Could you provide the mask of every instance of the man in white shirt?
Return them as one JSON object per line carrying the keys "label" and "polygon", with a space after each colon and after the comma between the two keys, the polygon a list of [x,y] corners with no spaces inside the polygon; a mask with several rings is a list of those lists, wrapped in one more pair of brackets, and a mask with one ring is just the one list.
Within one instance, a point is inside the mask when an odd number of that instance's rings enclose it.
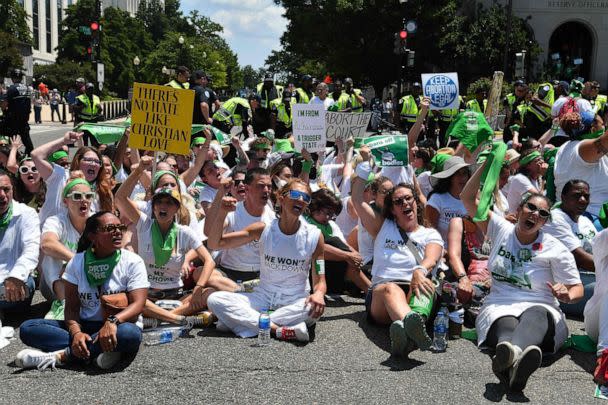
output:
{"label": "man in white shirt", "polygon": [[35,210],[24,204],[19,203],[13,200],[13,185],[9,176],[6,172],[0,170],[0,310],[27,311],[31,303],[35,288],[35,284],[31,273],[36,267],[38,263],[40,243],[40,225],[38,216]]}
{"label": "man in white shirt", "polygon": [[328,97],[329,89],[326,83],[320,82],[316,88],[316,95],[310,100],[309,104],[323,104],[325,110],[328,110],[336,101]]}

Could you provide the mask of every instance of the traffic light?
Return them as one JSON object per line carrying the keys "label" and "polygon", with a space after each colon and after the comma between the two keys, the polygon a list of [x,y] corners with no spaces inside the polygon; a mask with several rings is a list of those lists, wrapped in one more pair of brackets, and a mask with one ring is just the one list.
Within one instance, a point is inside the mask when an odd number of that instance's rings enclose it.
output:
{"label": "traffic light", "polygon": [[92,62],[100,58],[100,38],[102,26],[98,21],[93,21],[90,23],[91,37],[90,46],[92,50],[90,54]]}
{"label": "traffic light", "polygon": [[100,30],[100,26],[98,22],[91,22],[90,27],[91,31],[96,31]]}
{"label": "traffic light", "polygon": [[403,55],[407,53],[407,33],[405,30],[401,30],[399,33],[395,33],[394,46],[394,53],[397,55]]}
{"label": "traffic light", "polygon": [[408,34],[406,30],[402,30],[399,32],[399,36],[401,40],[405,40],[406,39]]}

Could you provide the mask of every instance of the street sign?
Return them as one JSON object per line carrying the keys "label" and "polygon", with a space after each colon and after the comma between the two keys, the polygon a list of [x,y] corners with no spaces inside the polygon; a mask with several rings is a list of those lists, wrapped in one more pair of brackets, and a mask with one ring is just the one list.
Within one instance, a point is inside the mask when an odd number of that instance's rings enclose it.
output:
{"label": "street sign", "polygon": [[104,79],[105,77],[105,73],[104,64],[100,62],[98,62],[97,65],[97,81],[98,83],[102,83],[106,81]]}

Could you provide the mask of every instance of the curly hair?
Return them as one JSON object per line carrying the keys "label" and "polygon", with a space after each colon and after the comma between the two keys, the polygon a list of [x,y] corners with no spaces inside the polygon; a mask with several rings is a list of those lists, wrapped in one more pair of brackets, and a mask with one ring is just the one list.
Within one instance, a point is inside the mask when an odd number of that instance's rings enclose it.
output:
{"label": "curly hair", "polygon": [[103,169],[103,164],[102,156],[96,148],[84,146],[78,149],[75,154],[70,167],[70,170],[79,170],[81,161],[85,154],[90,151],[96,154],[98,159],[101,163],[96,179],[91,183],[95,183],[97,193],[99,197],[101,211],[114,211],[114,206],[111,181],[109,177]]}
{"label": "curly hair", "polygon": [[393,198],[394,194],[398,189],[403,188],[410,190],[412,192],[417,209],[417,220],[420,225],[423,225],[424,221],[423,211],[423,207],[420,201],[419,196],[414,186],[410,184],[402,183],[398,184],[389,191],[385,197],[384,202],[384,206],[382,212],[385,219],[395,220],[392,210],[394,205],[393,202]]}
{"label": "curly hair", "polygon": [[312,200],[308,208],[308,212],[312,213],[316,212],[323,208],[327,208],[333,211],[337,217],[342,210],[342,203],[338,197],[329,189],[322,188],[312,193]]}
{"label": "curly hair", "polygon": [[581,117],[579,113],[574,112],[570,112],[563,115],[560,120],[560,126],[567,135],[573,135],[576,130],[580,129],[581,125]]}

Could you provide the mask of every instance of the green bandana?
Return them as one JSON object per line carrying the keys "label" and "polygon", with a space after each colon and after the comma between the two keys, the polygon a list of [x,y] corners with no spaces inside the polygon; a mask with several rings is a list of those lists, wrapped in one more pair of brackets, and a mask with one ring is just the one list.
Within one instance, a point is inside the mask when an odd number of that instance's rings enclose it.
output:
{"label": "green bandana", "polygon": [[67,158],[68,157],[68,153],[63,150],[60,150],[56,151],[49,156],[47,160],[51,163],[55,163],[59,160],[63,158]]}
{"label": "green bandana", "polygon": [[164,239],[158,223],[155,219],[152,224],[151,233],[152,241],[156,267],[162,267],[168,262],[170,258],[177,241],[177,225],[173,223],[166,236]]}
{"label": "green bandana", "polygon": [[10,201],[9,206],[9,207],[6,213],[1,217],[0,218],[0,230],[3,230],[7,228],[12,218],[13,214],[13,205]]}
{"label": "green bandana", "polygon": [[484,115],[482,113],[473,111],[466,111],[458,114],[454,119],[446,131],[446,136],[450,136],[459,140],[469,151],[473,152],[480,144],[493,138],[494,132],[487,122]]}
{"label": "green bandana", "polygon": [[121,251],[117,250],[111,255],[105,258],[100,259],[96,258],[90,248],[85,251],[84,260],[84,264],[87,280],[92,287],[98,287],[104,284],[111,275],[121,256]]}
{"label": "green bandana", "polygon": [[585,134],[581,135],[579,139],[583,140],[588,139],[595,139],[601,136],[604,132],[603,130],[599,130],[592,133]]}
{"label": "green bandana", "polygon": [[290,152],[294,152],[294,150],[289,139],[276,139],[274,145],[274,152],[286,152],[286,153]]}
{"label": "green bandana", "polygon": [[488,217],[488,213],[493,202],[493,194],[499,179],[503,161],[507,148],[506,144],[503,141],[493,143],[492,151],[488,155],[486,161],[486,165],[482,174],[481,181],[481,188],[478,207],[476,214],[473,220],[476,222],[486,221]]}
{"label": "green bandana", "polygon": [[67,184],[64,188],[62,195],[65,199],[69,193],[76,185],[83,184],[88,186],[91,187],[91,184],[85,180],[81,178],[76,178],[67,183]]}
{"label": "green bandana", "polygon": [[171,175],[176,181],[177,182],[178,181],[177,177],[174,172],[166,170],[162,170],[156,172],[152,181],[152,191],[156,190],[159,179],[164,175]]}
{"label": "green bandana", "polygon": [[196,137],[192,139],[191,147],[201,144],[203,144],[206,142],[206,138],[202,137]]}
{"label": "green bandana", "polygon": [[329,223],[327,224],[322,224],[313,219],[312,216],[305,216],[305,219],[311,224],[316,226],[322,233],[325,239],[333,236],[333,232],[331,227]]}
{"label": "green bandana", "polygon": [[528,164],[537,158],[542,156],[541,155],[540,152],[536,151],[535,151],[531,153],[522,158],[520,158],[520,166],[524,166]]}
{"label": "green bandana", "polygon": [[434,174],[443,171],[443,167],[445,162],[450,158],[452,157],[452,155],[444,154],[439,154],[435,155],[430,161],[431,165],[431,173]]}

